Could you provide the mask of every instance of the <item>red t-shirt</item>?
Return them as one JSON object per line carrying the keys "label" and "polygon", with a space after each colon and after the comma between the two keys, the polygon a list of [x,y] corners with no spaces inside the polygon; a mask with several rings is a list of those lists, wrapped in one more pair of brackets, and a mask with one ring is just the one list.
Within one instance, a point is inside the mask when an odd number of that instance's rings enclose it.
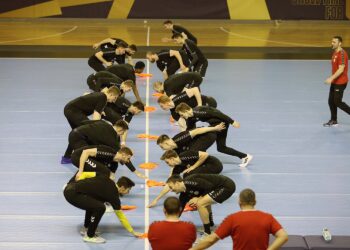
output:
{"label": "red t-shirt", "polygon": [[180,221],[176,222],[162,221],[156,221],[151,224],[149,228],[148,235],[148,239],[151,245],[153,250],[187,250],[191,248],[196,239],[196,229],[193,223]]}
{"label": "red t-shirt", "polygon": [[267,250],[269,243],[269,235],[271,234],[275,235],[276,232],[282,228],[276,219],[270,214],[260,211],[254,211],[241,211],[230,215],[224,219],[224,220],[215,232],[219,236],[220,240],[231,235],[232,241],[233,239],[234,250]]}
{"label": "red t-shirt", "polygon": [[343,49],[342,49],[338,52],[335,51],[332,56],[332,74],[334,74],[338,69],[340,65],[345,65],[344,71],[343,72],[339,77],[335,79],[332,83],[337,84],[346,84],[348,81],[348,56],[345,50]]}

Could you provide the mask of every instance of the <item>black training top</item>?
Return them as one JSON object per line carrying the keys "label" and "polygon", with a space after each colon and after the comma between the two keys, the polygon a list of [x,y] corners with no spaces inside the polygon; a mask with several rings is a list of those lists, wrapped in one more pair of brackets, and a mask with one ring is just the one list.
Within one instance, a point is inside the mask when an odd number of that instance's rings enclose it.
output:
{"label": "black training top", "polygon": [[113,162],[114,157],[117,152],[117,150],[108,146],[102,145],[90,145],[88,146],[82,147],[74,150],[71,157],[72,161],[72,162],[75,166],[79,167],[80,159],[82,152],[87,149],[95,148],[97,149],[97,153],[95,157],[90,157],[104,163],[105,164],[107,164]]}
{"label": "black training top", "polygon": [[69,102],[65,107],[65,109],[69,109],[78,110],[88,116],[92,114],[96,111],[100,114],[102,112],[107,103],[107,96],[103,93],[99,92],[96,92],[81,96]]}
{"label": "black training top", "polygon": [[132,65],[128,64],[116,64],[118,65],[113,65],[107,68],[106,70],[114,74],[120,78],[124,81],[128,80],[132,80],[135,84],[136,80],[136,78],[134,69]]}
{"label": "black training top", "polygon": [[184,180],[184,182],[186,189],[185,193],[193,197],[196,197],[203,196],[209,193],[214,190],[224,187],[227,181],[231,182],[233,181],[229,178],[225,176],[216,174],[194,174],[187,176]]}
{"label": "black training top", "polygon": [[170,55],[170,51],[169,49],[167,50],[162,50],[159,52],[157,54],[159,58],[156,62],[158,68],[163,72],[171,63],[174,59],[177,60],[175,57],[171,57]]}
{"label": "black training top", "polygon": [[181,34],[182,32],[186,34],[188,38],[189,39],[196,43],[197,43],[197,38],[191,33],[186,29],[184,27],[177,25],[173,25],[173,28],[172,33],[175,34]]}
{"label": "black training top", "polygon": [[130,101],[125,98],[126,97],[118,97],[115,103],[109,103],[106,105],[116,112],[121,115],[124,116],[124,120],[129,123],[132,119],[133,118],[133,114],[130,112],[128,110],[131,105]]}
{"label": "black training top", "polygon": [[176,143],[177,147],[175,150],[178,154],[182,153],[182,152],[187,150],[189,149],[189,145],[192,140],[192,138],[189,131],[184,131],[179,133],[172,138],[172,140]]}
{"label": "black training top", "polygon": [[180,161],[181,159],[181,164],[177,165],[173,168],[172,175],[181,173],[186,169],[188,165],[192,165],[191,166],[197,162],[199,158],[199,152],[197,151],[186,151],[179,154]]}
{"label": "black training top", "polygon": [[203,80],[202,76],[197,72],[183,72],[185,73],[171,75],[168,79],[164,81],[164,92],[169,96],[178,94],[182,92],[185,87],[190,88],[199,87]]}
{"label": "black training top", "polygon": [[191,61],[191,66],[196,64],[199,61],[205,61],[207,60],[203,53],[202,52],[192,40],[186,39],[183,48]]}
{"label": "black training top", "polygon": [[121,210],[121,205],[119,197],[119,193],[115,182],[106,176],[101,175],[93,178],[88,178],[83,180],[77,181],[71,180],[69,184],[74,188],[77,193],[85,194],[98,200],[102,202],[106,202],[110,203],[114,210]]}
{"label": "black training top", "polygon": [[193,128],[193,124],[194,126],[197,121],[207,122],[211,125],[216,125],[220,123],[221,122],[223,122],[227,124],[231,124],[235,121],[233,119],[222,113],[222,112],[215,108],[207,106],[200,106],[198,107],[193,108],[193,117],[189,118],[187,122],[188,128],[189,129]]}
{"label": "black training top", "polygon": [[[183,92],[179,94],[172,98],[172,100],[174,103],[175,107],[171,109],[170,110],[172,117],[177,121],[179,120],[180,116],[175,110],[177,105],[178,105],[183,102],[184,103],[188,104],[191,108],[197,107],[198,105],[198,103],[195,97],[194,96],[190,97],[189,98],[186,92]],[[205,96],[201,95],[202,100],[202,104],[205,105]]]}

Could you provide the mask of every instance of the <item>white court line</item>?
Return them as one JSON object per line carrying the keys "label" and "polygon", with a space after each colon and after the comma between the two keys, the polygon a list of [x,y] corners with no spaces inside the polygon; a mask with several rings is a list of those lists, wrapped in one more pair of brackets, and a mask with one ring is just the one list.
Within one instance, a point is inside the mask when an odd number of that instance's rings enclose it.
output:
{"label": "white court line", "polygon": [[289,45],[293,45],[305,47],[317,47],[324,48],[321,46],[309,44],[295,43],[294,43],[282,41],[277,41],[266,39],[262,39],[249,36],[244,35],[234,32],[228,30],[223,27],[219,27],[220,30],[224,32],[234,36],[243,38],[258,41],[267,42],[279,44]]}
{"label": "white court line", "polygon": [[[145,180],[145,214],[144,218],[145,228],[145,232],[148,232],[149,224],[149,208],[147,207],[149,203],[149,189]],[[145,162],[148,163],[149,161],[149,138],[146,138],[145,147]],[[146,106],[149,106],[149,77],[147,77],[146,82]],[[148,136],[149,132],[149,112],[146,112],[146,133]],[[148,48],[150,45],[150,26],[147,26],[147,42],[146,44]],[[144,241],[145,246],[144,248],[145,250],[149,250],[150,246],[149,247],[149,242],[147,238],[145,238]],[[146,63],[147,65],[147,72],[145,73],[149,74],[149,62],[148,59]],[[146,169],[145,172],[148,179],[149,177],[149,170]]]}
{"label": "white court line", "polygon": [[78,27],[79,26],[75,26],[66,31],[59,33],[57,33],[49,35],[39,37],[35,37],[22,39],[15,40],[5,41],[0,42],[0,44],[10,43],[14,43],[18,42],[34,40],[40,40],[42,39],[54,37],[66,34],[71,32],[77,29]]}

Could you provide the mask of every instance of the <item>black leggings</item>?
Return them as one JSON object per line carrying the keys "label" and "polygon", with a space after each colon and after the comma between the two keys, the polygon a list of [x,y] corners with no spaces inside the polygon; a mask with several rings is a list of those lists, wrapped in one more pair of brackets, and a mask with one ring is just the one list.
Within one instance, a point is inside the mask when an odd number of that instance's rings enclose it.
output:
{"label": "black leggings", "polygon": [[202,99],[203,105],[205,105],[215,108],[217,107],[217,102],[213,97],[207,96],[202,95]]}
{"label": "black leggings", "polygon": [[[90,157],[85,161],[84,166],[84,172],[95,172],[101,174],[99,175],[104,175],[108,177],[109,177],[111,172],[105,164],[97,160],[92,157]],[[80,159],[81,153],[80,149],[77,154],[73,152],[73,153],[71,157],[73,165],[79,168]]]}
{"label": "black leggings", "polygon": [[[74,109],[65,108],[64,110],[64,114],[66,118],[72,129],[73,130],[78,127],[82,125],[84,121],[90,120],[88,118],[85,114],[84,114],[78,111],[72,110]],[[71,144],[69,143],[65,152],[64,157],[65,157],[69,158],[72,153],[73,149]]]}
{"label": "black leggings", "polygon": [[230,124],[226,123],[225,126],[226,128],[223,130],[217,133],[217,137],[216,141],[217,145],[217,150],[222,153],[238,157],[241,159],[246,157],[248,155],[232,148],[226,146],[226,142],[228,130]]}
{"label": "black leggings", "polygon": [[195,137],[194,138],[191,142],[189,148],[189,150],[196,151],[207,151],[208,148],[213,145],[217,138],[217,133],[215,132],[207,132],[209,133],[202,134]]}
{"label": "black leggings", "polygon": [[202,60],[204,61],[198,61],[194,66],[193,71],[196,72],[201,73],[199,74],[203,77],[205,77],[206,72],[208,65],[208,61],[206,60]]}
{"label": "black leggings", "polygon": [[91,237],[95,236],[95,232],[102,217],[105,212],[105,207],[104,203],[92,197],[85,194],[79,193],[75,191],[74,184],[68,184],[65,189],[64,192],[65,199],[72,205],[76,207],[86,211],[85,216],[84,227],[88,228],[87,233],[88,236]]}
{"label": "black leggings", "polygon": [[350,114],[350,108],[346,103],[342,101],[344,91],[347,86],[347,84],[340,85],[332,84],[331,83],[329,94],[328,102],[331,113],[331,120],[337,120],[337,108],[339,108],[348,114]]}
{"label": "black leggings", "polygon": [[90,57],[88,61],[88,65],[92,68],[97,72],[102,71],[106,69],[102,62],[95,57],[95,55],[94,55]]}
{"label": "black leggings", "polygon": [[119,86],[123,81],[122,79],[110,72],[106,71],[100,71],[95,74],[93,74],[89,75],[87,79],[87,83],[90,89],[96,92],[97,92],[104,88],[105,87],[109,87],[115,85],[113,84],[117,84]]}

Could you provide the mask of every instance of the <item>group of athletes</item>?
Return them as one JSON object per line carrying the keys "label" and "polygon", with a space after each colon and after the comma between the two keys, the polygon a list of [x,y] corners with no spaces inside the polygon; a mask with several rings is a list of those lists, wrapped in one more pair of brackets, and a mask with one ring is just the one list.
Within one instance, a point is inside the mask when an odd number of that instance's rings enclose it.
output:
{"label": "group of athletes", "polygon": [[[64,196],[71,205],[86,211],[84,225],[80,232],[85,242],[102,243],[106,242],[97,230],[98,225],[107,207],[113,210],[126,230],[138,238],[142,234],[134,230],[121,209],[120,196],[128,194],[135,183],[126,176],[119,177],[115,182],[118,165],[125,165],[139,178],[148,179],[143,173],[135,168],[132,162],[133,151],[126,145],[128,130],[133,117],[145,111],[145,105],[140,97],[136,83],[136,75],[143,72],[145,64],[140,61],[133,63],[132,56],[137,50],[136,46],[116,38],[109,38],[93,45],[97,51],[89,58],[88,63],[96,72],[87,77],[87,82],[90,92],[76,98],[64,106],[64,114],[72,130],[68,136],[68,146],[61,160],[62,164],[72,164],[78,169],[76,173],[68,182],[64,189]],[[240,123],[219,110],[215,98],[201,94],[202,84],[209,63],[197,44],[197,39],[185,28],[175,25],[170,20],[163,23],[165,28],[172,31],[172,38],[163,39],[164,42],[173,41],[183,46],[180,50],[163,50],[157,53],[148,52],[146,56],[149,61],[156,64],[163,74],[164,81],[155,82],[152,88],[159,93],[158,103],[162,110],[170,111],[171,118],[178,124],[181,132],[173,136],[163,134],[158,137],[157,144],[164,152],[161,158],[170,168],[170,176],[160,194],[148,205],[153,208],[162,197],[170,191],[180,194],[181,214],[186,205],[197,210],[203,224],[205,234],[210,234],[214,224],[211,204],[222,203],[231,197],[236,188],[233,180],[221,174],[224,166],[219,159],[207,153],[208,148],[216,142],[218,151],[242,159],[238,167],[245,168],[252,159],[252,155],[238,151],[226,145],[229,127],[240,128]],[[131,102],[126,97],[127,92],[133,92],[137,101]],[[209,126],[197,127],[197,122],[206,122]]]}

